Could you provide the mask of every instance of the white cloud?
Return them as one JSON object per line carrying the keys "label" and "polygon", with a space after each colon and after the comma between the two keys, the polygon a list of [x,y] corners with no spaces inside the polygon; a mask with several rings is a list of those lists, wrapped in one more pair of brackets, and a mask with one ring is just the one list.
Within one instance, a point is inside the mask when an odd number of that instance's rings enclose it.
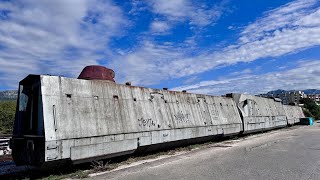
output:
{"label": "white cloud", "polygon": [[220,95],[233,92],[239,93],[243,93],[256,94],[265,93],[272,90],[279,89],[291,90],[294,89],[299,89],[301,90],[315,88],[320,88],[320,79],[318,78],[320,75],[320,60],[315,60],[311,61],[304,61],[299,63],[298,67],[282,72],[275,72],[267,73],[259,75],[247,75],[219,80],[204,81],[191,85],[183,86],[174,88],[174,90],[180,91],[185,90],[196,93],[202,93],[207,94]]}
{"label": "white cloud", "polygon": [[[153,39],[144,37],[129,53],[117,54],[108,49],[108,44],[111,38],[121,35],[129,23],[124,16],[122,10],[109,1],[72,0],[68,1],[59,0],[55,1],[43,0],[44,1],[29,0],[21,1],[0,2],[0,11],[8,9],[9,13],[0,17],[0,65],[1,83],[11,87],[13,83],[16,87],[16,81],[29,73],[46,73],[70,75],[74,76],[78,74],[83,66],[91,64],[97,64],[99,59],[112,58],[108,65],[115,69],[119,81],[131,81],[135,84],[144,85],[156,84],[164,80],[195,76],[199,77],[197,74],[222,66],[243,62],[248,62],[267,57],[278,57],[290,53],[295,53],[311,47],[320,45],[320,12],[319,3],[315,0],[297,0],[270,11],[264,13],[262,17],[245,27],[239,35],[239,40],[235,44],[222,48],[219,52],[215,49],[206,49],[199,52],[193,51],[197,44],[195,36],[185,40],[187,45],[172,43],[160,45]],[[172,28],[172,23],[187,23],[199,27],[204,27],[216,22],[220,17],[223,11],[221,5],[210,7],[192,3],[187,0],[168,1],[164,0],[149,1],[156,18],[149,28],[154,32],[164,33]],[[136,8],[129,13],[135,14],[145,7],[135,0]],[[5,80],[11,78],[15,76],[15,80]]]}
{"label": "white cloud", "polygon": [[223,10],[222,6],[226,3],[223,1],[218,5],[212,7],[208,7],[204,5],[194,3],[189,0],[174,0],[170,1],[166,0],[152,0],[148,2],[151,6],[154,13],[164,16],[168,21],[174,21],[178,22],[189,21],[191,25],[202,26],[206,26],[213,23],[221,17]]}
{"label": "white cloud", "polygon": [[184,81],[183,84],[189,84],[197,82],[201,79],[200,78],[196,76],[193,76],[189,78]]}
{"label": "white cloud", "polygon": [[170,18],[182,18],[186,16],[187,12],[190,12],[192,9],[192,5],[189,1],[183,0],[168,1],[164,0],[154,0],[149,2],[151,3],[153,9],[152,10],[156,13],[165,15],[169,17]]}
{"label": "white cloud", "polygon": [[248,68],[244,69],[244,70],[231,73],[230,75],[233,76],[245,75],[253,73],[253,70]]}
{"label": "white cloud", "polygon": [[[3,81],[1,78],[1,84],[13,87],[12,83],[16,84],[17,80],[22,78],[30,73],[46,73],[70,75],[74,76],[80,72],[84,65],[97,64],[102,52],[109,53],[104,47],[108,43],[110,38],[121,34],[123,27],[127,25],[127,21],[123,15],[122,10],[108,1],[69,0],[71,1],[58,0],[54,1],[46,0],[41,1],[33,0],[10,2],[0,2],[0,11],[6,10],[7,14],[0,19],[0,72],[5,76]],[[5,80],[6,77],[16,77],[15,81]]]}
{"label": "white cloud", "polygon": [[[209,53],[205,56],[195,57],[195,62],[191,62],[190,67],[198,70],[194,73],[200,73],[204,71],[209,70],[219,65],[234,64],[238,62],[249,62],[260,58],[271,57],[276,57],[290,53],[296,53],[306,48],[309,48],[320,44],[320,26],[314,25],[320,23],[320,18],[319,16],[320,8],[312,8],[316,2],[315,1],[307,2],[302,5],[301,1],[296,1],[266,13],[264,17],[249,25],[244,29],[240,36],[238,44],[232,45],[221,50],[223,51]],[[301,19],[309,19],[308,24],[312,24],[315,26],[306,26],[299,23]],[[296,12],[300,12],[299,15],[293,16]],[[295,10],[295,12],[289,12],[289,10]],[[318,17],[318,18],[311,19],[310,17]],[[291,25],[293,24],[297,24],[293,27]],[[186,71],[185,75],[189,75]],[[306,8],[306,3],[309,8]]]}
{"label": "white cloud", "polygon": [[[164,80],[178,78],[198,74],[222,66],[226,66],[240,62],[248,62],[267,57],[277,57],[292,53],[296,53],[305,49],[320,45],[320,16],[320,8],[315,0],[306,1],[304,0],[297,0],[270,11],[264,13],[264,15],[243,29],[240,35],[238,42],[223,48],[219,51],[213,49],[204,50],[195,55],[190,53],[192,49],[188,48],[182,49],[180,45],[170,46],[166,47],[158,46],[156,42],[150,41],[146,44],[152,44],[152,48],[145,47],[145,43],[134,50],[128,55],[117,58],[116,64],[127,64],[136,60],[144,63],[130,63],[132,71],[123,72],[120,69],[121,79],[134,79],[134,81],[145,85],[156,84]],[[183,12],[190,7],[187,1],[156,1],[155,12],[164,14],[174,18],[181,18],[185,17]],[[148,81],[145,81],[145,74],[158,74],[154,76],[147,77]],[[160,51],[162,55],[154,55],[153,51]],[[145,65],[150,68],[140,68]],[[180,10],[177,12],[178,6]]]}
{"label": "white cloud", "polygon": [[[317,5],[317,0],[298,0],[291,2],[273,10],[266,12],[263,17],[259,18],[253,23],[249,25],[242,31],[240,40],[244,42],[251,41],[255,41],[265,37],[274,35],[276,30],[287,29],[292,29],[297,26],[302,25],[298,23],[298,22],[307,17],[315,13],[313,12],[318,10],[316,9]],[[310,21],[316,22],[320,20],[319,19],[314,19]]]}
{"label": "white cloud", "polygon": [[116,71],[116,77],[119,82],[129,81],[136,85],[139,84],[149,85],[157,83],[161,80],[166,79],[170,77],[169,71],[166,66],[173,61],[181,56],[183,50],[179,51],[171,45],[156,45],[149,41],[143,41],[140,47],[128,54],[123,56],[116,57],[109,66]]}
{"label": "white cloud", "polygon": [[169,22],[161,21],[154,21],[153,23],[152,21],[150,28],[152,33],[161,33],[159,34],[167,32],[170,28],[169,24],[167,23]]}
{"label": "white cloud", "polygon": [[131,10],[127,13],[133,15],[137,15],[142,12],[146,10],[147,10],[147,8],[144,1],[138,0],[131,0]]}
{"label": "white cloud", "polygon": [[[171,1],[163,0],[152,0],[147,2],[151,8],[151,11],[155,14],[160,16],[153,21],[150,26],[150,33],[154,35],[162,35],[170,33],[169,30],[175,26],[181,23],[188,23],[190,29],[196,32],[201,28],[209,25],[213,25],[221,16],[225,8],[225,0],[214,6],[210,7],[207,6],[198,2],[194,3],[190,0],[175,0]],[[136,8],[136,3],[134,0],[134,9],[142,9],[140,8]],[[133,11],[136,12],[136,10]]]}

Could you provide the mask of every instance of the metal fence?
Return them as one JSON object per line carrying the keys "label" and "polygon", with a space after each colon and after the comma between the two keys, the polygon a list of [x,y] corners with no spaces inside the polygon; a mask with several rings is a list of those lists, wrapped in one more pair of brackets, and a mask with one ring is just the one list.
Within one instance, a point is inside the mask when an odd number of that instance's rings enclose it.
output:
{"label": "metal fence", "polygon": [[0,156],[5,155],[10,155],[11,153],[11,149],[9,147],[9,138],[0,138]]}

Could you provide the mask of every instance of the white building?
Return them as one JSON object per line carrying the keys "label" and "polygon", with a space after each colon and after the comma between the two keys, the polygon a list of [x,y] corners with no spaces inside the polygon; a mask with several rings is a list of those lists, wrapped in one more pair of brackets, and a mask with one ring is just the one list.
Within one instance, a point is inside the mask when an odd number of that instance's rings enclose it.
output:
{"label": "white building", "polygon": [[319,104],[320,102],[320,94],[308,94],[307,97],[308,98],[313,100],[317,103]]}
{"label": "white building", "polygon": [[261,95],[261,96],[266,97],[280,98],[281,99],[283,104],[299,104],[300,99],[305,98],[308,96],[302,91],[298,91],[292,90],[294,91],[282,91],[278,93],[269,93]]}

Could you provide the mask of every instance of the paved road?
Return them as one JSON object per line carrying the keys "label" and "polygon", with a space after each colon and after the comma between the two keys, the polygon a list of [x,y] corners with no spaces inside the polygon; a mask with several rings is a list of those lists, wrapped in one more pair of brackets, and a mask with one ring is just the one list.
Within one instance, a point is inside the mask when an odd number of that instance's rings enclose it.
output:
{"label": "paved road", "polygon": [[112,172],[102,175],[93,177],[90,179],[117,179],[130,180],[153,179],[226,179],[232,180],[237,179],[251,179],[255,180],[259,179],[263,180],[272,179],[304,180],[315,179],[320,180],[320,124],[318,123],[312,127],[308,126],[298,126],[250,136],[242,140],[222,142],[211,147],[190,152],[185,154],[163,159],[129,168],[122,170]]}

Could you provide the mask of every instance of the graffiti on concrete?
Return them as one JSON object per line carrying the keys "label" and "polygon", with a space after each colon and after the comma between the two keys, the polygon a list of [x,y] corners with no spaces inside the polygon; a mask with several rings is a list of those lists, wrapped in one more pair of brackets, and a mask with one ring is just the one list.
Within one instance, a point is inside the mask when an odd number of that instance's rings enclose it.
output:
{"label": "graffiti on concrete", "polygon": [[140,127],[144,126],[142,127],[147,127],[156,126],[156,121],[155,121],[150,118],[146,119],[144,118],[140,118],[139,120],[138,118],[139,125]]}
{"label": "graffiti on concrete", "polygon": [[174,115],[176,122],[181,123],[185,123],[190,121],[190,114],[189,113],[185,113],[185,114],[182,112],[177,113],[179,114]]}

